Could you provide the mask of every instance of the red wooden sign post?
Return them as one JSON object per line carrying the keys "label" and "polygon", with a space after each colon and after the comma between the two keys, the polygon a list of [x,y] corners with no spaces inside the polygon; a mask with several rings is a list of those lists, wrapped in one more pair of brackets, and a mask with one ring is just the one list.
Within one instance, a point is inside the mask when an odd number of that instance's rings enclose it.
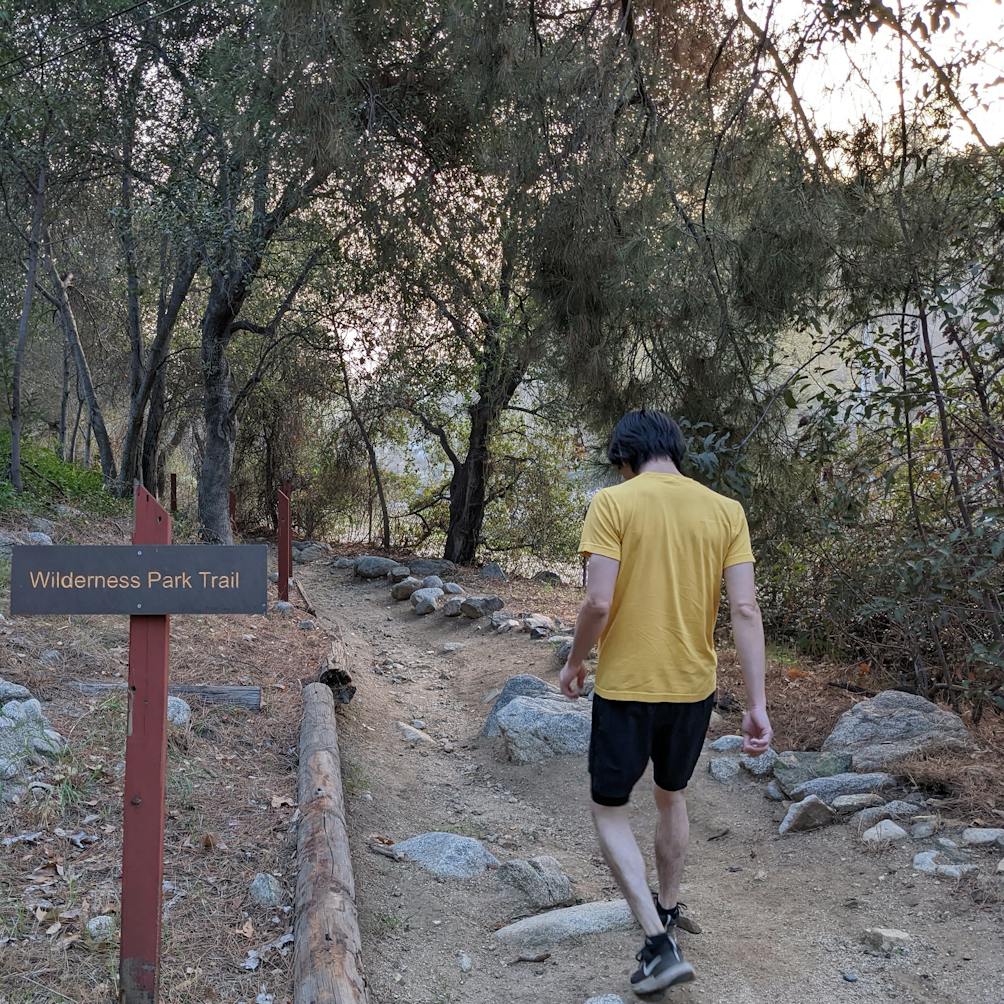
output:
{"label": "red wooden sign post", "polygon": [[[130,616],[128,683],[128,714],[124,797],[120,975],[121,1000],[129,1004],[152,1004],[157,1000],[161,935],[166,760],[166,719],[170,628],[170,616]],[[138,485],[135,491],[135,522],[133,538],[134,545],[166,545],[171,543],[171,522],[168,514],[148,491]]]}
{"label": "red wooden sign post", "polygon": [[277,494],[278,508],[278,528],[277,551],[278,577],[278,597],[280,601],[289,602],[289,580],[292,568],[291,525],[290,503],[291,485],[287,480],[282,485]]}

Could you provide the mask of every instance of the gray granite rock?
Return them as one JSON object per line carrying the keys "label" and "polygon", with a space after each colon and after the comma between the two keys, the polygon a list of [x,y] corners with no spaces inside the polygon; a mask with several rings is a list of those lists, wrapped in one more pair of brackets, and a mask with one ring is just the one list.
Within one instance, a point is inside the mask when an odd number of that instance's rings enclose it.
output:
{"label": "gray granite rock", "polygon": [[498,930],[494,936],[504,944],[529,949],[543,949],[573,937],[615,931],[630,931],[635,929],[636,923],[625,900],[618,900],[587,903],[555,910],[525,918]]}
{"label": "gray granite rock", "polygon": [[823,744],[823,750],[850,753],[854,770],[865,771],[881,769],[899,759],[920,753],[948,749],[963,750],[972,746],[972,738],[959,716],[917,695],[889,690],[857,704],[843,715]]}
{"label": "gray granite rock", "polygon": [[968,874],[978,870],[978,865],[952,861],[946,858],[940,850],[930,850],[917,853],[913,859],[912,865],[913,869],[921,873],[937,877],[957,880]]}
{"label": "gray granite rock", "polygon": [[779,834],[783,835],[787,833],[815,829],[832,823],[836,817],[832,809],[816,796],[810,795],[804,799],[791,805],[779,827]]}
{"label": "gray granite rock", "polygon": [[448,832],[430,832],[413,837],[394,845],[394,849],[406,859],[414,862],[427,871],[444,878],[470,878],[499,865],[499,861],[478,840]]}
{"label": "gray granite rock", "polygon": [[969,827],[963,830],[960,839],[961,843],[965,846],[974,847],[1004,847],[1004,828]]}
{"label": "gray granite rock", "polygon": [[485,579],[491,581],[505,582],[509,580],[505,572],[497,562],[492,561],[484,564],[480,570],[480,576]]}
{"label": "gray granite rock", "polygon": [[53,542],[48,533],[43,532],[37,531],[29,531],[24,534],[25,543],[30,545],[39,546],[52,546]]}
{"label": "gray granite rock", "polygon": [[775,778],[786,793],[791,794],[798,785],[813,779],[841,774],[851,770],[851,758],[850,754],[827,753],[808,751],[784,751],[778,755],[773,768]]}
{"label": "gray granite rock", "polygon": [[533,581],[541,583],[545,585],[554,586],[558,586],[562,584],[562,580],[559,574],[552,571],[543,570],[536,573],[532,578]]}
{"label": "gray granite rock", "polygon": [[568,701],[542,697],[529,697],[519,696],[510,701],[497,715],[497,721],[509,758],[516,763],[537,763],[561,755],[584,755],[588,752],[591,729],[591,704],[586,700]]}
{"label": "gray granite rock", "polygon": [[732,756],[719,756],[709,761],[708,766],[709,774],[721,783],[727,783],[736,779],[740,772],[740,765],[738,757]]}
{"label": "gray granite rock", "polygon": [[839,795],[870,793],[878,792],[895,784],[895,779],[892,775],[880,772],[862,774],[847,773],[815,778],[797,785],[788,792],[794,800],[799,800],[810,794],[815,794],[828,804]]}
{"label": "gray granite rock", "polygon": [[406,565],[398,564],[389,570],[387,574],[388,579],[393,583],[401,582],[409,578],[413,578],[410,568]]}
{"label": "gray granite rock", "polygon": [[114,941],[117,927],[114,917],[107,915],[100,915],[90,919],[86,925],[86,930],[89,937],[95,944],[106,944]]}
{"label": "gray granite rock", "polygon": [[541,696],[549,694],[555,698],[561,697],[557,688],[541,679],[526,673],[508,678],[494,702],[481,731],[481,735],[485,737],[492,737],[501,735],[497,720],[498,715],[511,701],[520,696]]}
{"label": "gray granite rock", "polygon": [[27,688],[19,684],[4,679],[0,676],[0,707],[10,701],[20,701],[30,699],[32,695]]}
{"label": "gray granite rock", "polygon": [[391,589],[391,595],[393,599],[400,601],[409,599],[416,590],[422,588],[422,584],[420,580],[412,576],[408,576],[394,584]]}
{"label": "gray granite rock", "polygon": [[257,873],[249,886],[249,895],[252,902],[261,907],[268,909],[273,909],[282,905],[283,892],[281,884],[275,876],[265,873]]}
{"label": "gray granite rock", "polygon": [[504,607],[505,603],[500,597],[492,595],[463,596],[461,603],[461,611],[465,617],[472,619],[478,619],[500,610]]}
{"label": "gray granite rock", "polygon": [[414,591],[411,595],[410,600],[415,613],[419,615],[428,615],[439,609],[440,601],[444,595],[442,589],[437,587],[423,587]]}
{"label": "gray granite rock", "polygon": [[755,776],[765,777],[770,775],[778,754],[772,749],[768,749],[764,753],[757,756],[742,753],[739,758],[740,766]]}
{"label": "gray granite rock", "polygon": [[775,780],[771,780],[765,788],[765,797],[773,801],[780,802],[785,800],[785,795],[779,784]]}
{"label": "gray granite rock", "polygon": [[453,576],[457,571],[457,565],[452,561],[445,559],[423,558],[411,558],[407,563],[413,575],[423,578],[428,575],[437,575],[445,579]]}
{"label": "gray granite rock", "polygon": [[743,736],[739,735],[725,735],[716,739],[709,744],[709,749],[716,752],[733,752],[737,753],[742,749],[744,742]]}
{"label": "gray granite rock", "polygon": [[528,859],[514,859],[503,864],[499,870],[499,876],[502,881],[519,889],[536,909],[547,909],[570,904],[574,899],[574,893],[571,881],[561,868],[560,864],[554,857],[545,855]]}
{"label": "gray granite rock", "polygon": [[422,583],[422,588],[436,588],[444,591],[444,581],[438,575],[428,575],[423,578]]}
{"label": "gray granite rock", "polygon": [[191,722],[192,714],[192,710],[189,704],[181,698],[173,695],[168,697],[167,706],[167,719],[171,724],[179,726],[186,726]]}
{"label": "gray granite rock", "polygon": [[452,618],[461,616],[462,610],[462,605],[463,599],[459,596],[450,596],[443,605],[442,612],[445,617]]}
{"label": "gray granite rock", "polygon": [[885,819],[909,819],[918,814],[918,808],[916,804],[901,800],[895,800],[876,806],[864,808],[850,817],[849,824],[862,831],[871,827]]}
{"label": "gray granite rock", "polygon": [[861,839],[864,843],[881,845],[908,839],[909,835],[904,829],[890,819],[884,819],[862,833]]}
{"label": "gray granite rock", "polygon": [[[356,576],[366,579],[378,579],[386,577],[393,569],[398,567],[399,563],[393,559],[377,556],[363,556],[355,560],[354,567]],[[413,568],[411,574],[416,574]]]}
{"label": "gray granite rock", "polygon": [[876,793],[861,793],[863,794],[841,795],[832,800],[831,807],[840,815],[849,815],[865,809],[872,808],[884,805],[886,801],[882,796]]}
{"label": "gray granite rock", "polygon": [[465,594],[466,590],[460,585],[454,582],[445,582],[443,585],[444,593],[448,595],[457,596],[461,596]]}

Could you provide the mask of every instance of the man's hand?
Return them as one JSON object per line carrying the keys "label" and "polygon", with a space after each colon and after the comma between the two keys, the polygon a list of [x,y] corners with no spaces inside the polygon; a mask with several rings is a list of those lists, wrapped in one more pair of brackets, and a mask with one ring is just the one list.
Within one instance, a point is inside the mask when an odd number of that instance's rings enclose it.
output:
{"label": "man's hand", "polygon": [[583,664],[573,665],[569,660],[560,672],[559,679],[560,688],[563,694],[570,699],[575,700],[580,696],[585,683],[586,669]]}
{"label": "man's hand", "polygon": [[766,752],[769,747],[773,737],[773,731],[766,710],[762,708],[751,708],[744,714],[742,722],[742,732],[744,739],[742,751],[752,756],[758,756]]}

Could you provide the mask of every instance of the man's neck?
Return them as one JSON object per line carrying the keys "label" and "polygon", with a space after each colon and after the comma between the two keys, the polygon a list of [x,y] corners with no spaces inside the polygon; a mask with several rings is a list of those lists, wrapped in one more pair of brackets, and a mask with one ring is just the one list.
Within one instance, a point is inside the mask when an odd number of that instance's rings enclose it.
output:
{"label": "man's neck", "polygon": [[680,472],[676,465],[669,458],[656,458],[641,465],[638,471],[639,474],[646,473],[656,473],[674,475],[680,476]]}

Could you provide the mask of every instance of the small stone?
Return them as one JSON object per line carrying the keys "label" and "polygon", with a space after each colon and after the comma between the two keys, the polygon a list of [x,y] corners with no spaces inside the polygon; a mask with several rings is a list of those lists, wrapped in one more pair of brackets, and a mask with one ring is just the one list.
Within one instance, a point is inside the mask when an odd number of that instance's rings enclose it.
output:
{"label": "small stone", "polygon": [[278,582],[278,572],[268,572],[268,578],[269,582],[274,584]]}
{"label": "small stone", "polygon": [[410,568],[402,564],[398,564],[390,569],[387,575],[391,582],[396,583],[411,577],[411,573]]}
{"label": "small stone", "polygon": [[54,666],[60,664],[63,657],[61,651],[54,649],[49,649],[42,652],[39,657],[40,663],[47,666]]}
{"label": "small stone", "polygon": [[52,546],[53,542],[48,533],[37,531],[28,531],[23,535],[27,544],[38,546]]}
{"label": "small stone", "polygon": [[422,581],[412,576],[408,576],[403,579],[396,582],[391,589],[391,594],[394,599],[400,601],[409,599],[413,593],[422,587]]}
{"label": "small stone", "polygon": [[179,726],[183,726],[187,725],[191,722],[192,712],[190,705],[181,698],[173,695],[168,697],[167,706],[167,719],[169,723]]}
{"label": "small stone", "polygon": [[458,965],[462,973],[469,973],[473,967],[472,959],[465,953],[461,952],[457,954]]}
{"label": "small stone", "polygon": [[605,995],[591,997],[584,1002],[584,1004],[624,1004],[623,999],[619,996],[612,994],[603,994]]}
{"label": "small stone", "polygon": [[772,780],[767,786],[765,790],[765,797],[773,801],[780,802],[785,800],[785,795],[776,780]]}
{"label": "small stone", "polygon": [[459,617],[462,612],[462,598],[458,596],[452,596],[443,604],[442,611],[444,617],[452,618]]}
{"label": "small stone", "polygon": [[942,849],[951,851],[958,848],[957,842],[947,837],[938,837],[934,842]]}
{"label": "small stone", "polygon": [[422,588],[433,588],[443,590],[444,584],[443,580],[439,576],[433,575],[428,575],[422,581]]}
{"label": "small stone", "polygon": [[1004,847],[1004,828],[989,828],[971,827],[963,830],[960,838],[962,845],[972,847],[985,847],[993,845]]}
{"label": "small stone", "polygon": [[429,735],[417,728],[404,722],[397,722],[398,728],[404,738],[413,745],[432,745],[436,742]]}
{"label": "small stone", "polygon": [[912,839],[926,839],[932,837],[937,830],[938,825],[936,821],[927,819],[929,820],[921,820],[912,824],[910,831],[910,835]]}
{"label": "small stone", "polygon": [[777,753],[771,749],[767,749],[764,753],[757,756],[753,756],[748,754],[742,754],[739,758],[740,765],[755,776],[766,776],[770,774],[777,758]]}
{"label": "small stone", "polygon": [[500,597],[492,595],[482,595],[478,596],[465,596],[461,602],[461,611],[466,618],[477,619],[500,610],[505,606],[504,602]]}
{"label": "small stone", "polygon": [[305,631],[313,631],[317,629],[317,625],[315,621],[310,619],[300,620],[298,625],[299,629]]}
{"label": "small stone", "polygon": [[506,618],[497,623],[496,632],[499,634],[503,634],[513,632],[518,632],[521,628],[521,622],[515,619],[510,618]]}
{"label": "small stone", "polygon": [[288,616],[292,614],[295,608],[293,604],[289,602],[280,600],[274,603],[272,608],[274,612],[284,616]]}
{"label": "small stone", "polygon": [[51,535],[54,531],[54,525],[51,520],[41,517],[32,517],[31,523],[32,529],[47,535]]}
{"label": "small stone", "polygon": [[465,591],[463,587],[454,582],[445,582],[442,587],[446,595],[464,595]]}
{"label": "small stone", "polygon": [[445,642],[441,647],[442,654],[454,654],[462,651],[465,647],[464,643],[456,642]]}
{"label": "small stone", "polygon": [[535,627],[530,629],[529,633],[531,640],[545,640],[548,636],[548,631],[542,627]]}
{"label": "small stone", "polygon": [[722,756],[710,760],[708,765],[709,773],[717,780],[723,783],[729,782],[735,779],[739,775],[740,769],[739,759],[732,756]]}
{"label": "small stone", "polygon": [[744,742],[743,736],[739,735],[723,735],[709,744],[709,749],[716,752],[737,752],[742,749]]}
{"label": "small stone", "polygon": [[89,920],[86,925],[87,932],[92,941],[97,944],[106,944],[114,940],[116,929],[116,923],[114,917],[107,915],[99,915]]}
{"label": "small stone", "polygon": [[858,974],[852,970],[846,970],[841,972],[841,976],[846,982],[853,983],[857,982],[859,978]]}
{"label": "small stone", "polygon": [[426,724],[423,720],[419,719],[414,719],[411,723],[412,727],[419,730],[423,730],[426,728]]}
{"label": "small stone", "polygon": [[508,581],[508,576],[498,563],[494,562],[488,562],[481,567],[480,572],[481,577],[488,580],[504,582]]}
{"label": "small stone", "polygon": [[790,832],[798,832],[814,829],[831,823],[835,820],[835,815],[832,809],[816,796],[810,795],[804,799],[791,805],[779,827],[779,834],[783,835]]}
{"label": "small stone", "polygon": [[532,581],[538,582],[552,587],[562,585],[562,580],[560,575],[552,571],[546,570],[541,570],[532,577]]}
{"label": "small stone", "polygon": [[998,863],[996,870],[996,874],[1000,875],[1004,875],[1004,857]]}
{"label": "small stone", "polygon": [[282,902],[282,886],[274,876],[266,873],[257,873],[249,886],[249,894],[252,901],[259,906],[270,909],[279,907]]}
{"label": "small stone", "polygon": [[883,805],[885,801],[882,796],[875,793],[863,793],[859,794],[837,796],[831,803],[832,808],[840,815],[846,815],[866,809]]}
{"label": "small stone", "polygon": [[885,819],[898,819],[917,815],[917,806],[913,803],[900,800],[896,800],[879,806],[863,809],[855,814],[850,818],[849,823],[862,831],[871,827]]}
{"label": "small stone", "polygon": [[444,594],[441,588],[435,587],[423,587],[414,591],[410,598],[412,606],[416,614],[422,616],[434,613],[439,607],[439,602]]}
{"label": "small stone", "polygon": [[864,943],[877,950],[884,952],[890,952],[904,947],[910,940],[910,935],[906,932],[897,929],[875,928],[868,928],[863,931],[862,936]]}
{"label": "small stone", "polygon": [[863,842],[876,845],[900,841],[908,838],[907,832],[900,826],[889,819],[885,819],[865,831],[861,837]]}

